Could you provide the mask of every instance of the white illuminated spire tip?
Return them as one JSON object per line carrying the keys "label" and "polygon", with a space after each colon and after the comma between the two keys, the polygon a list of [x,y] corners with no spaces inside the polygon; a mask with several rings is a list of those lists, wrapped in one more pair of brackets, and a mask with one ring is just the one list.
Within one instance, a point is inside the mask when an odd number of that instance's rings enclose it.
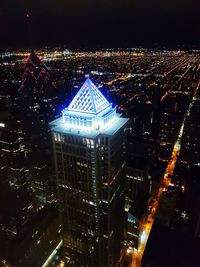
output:
{"label": "white illuminated spire tip", "polygon": [[90,76],[89,74],[85,74],[85,78],[87,79],[91,77]]}

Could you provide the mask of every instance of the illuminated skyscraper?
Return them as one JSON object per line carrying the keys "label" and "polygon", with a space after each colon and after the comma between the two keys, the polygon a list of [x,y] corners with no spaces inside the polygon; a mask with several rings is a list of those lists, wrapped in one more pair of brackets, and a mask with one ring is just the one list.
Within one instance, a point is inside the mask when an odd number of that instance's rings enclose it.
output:
{"label": "illuminated skyscraper", "polygon": [[55,120],[50,123],[53,141],[59,201],[63,228],[63,232],[64,250],[67,261],[67,266],[110,267],[115,265],[119,258],[122,245],[124,226],[124,207],[125,179],[124,168],[125,164],[123,151],[124,137],[124,132],[128,119],[121,117],[112,106],[90,79],[88,77],[67,108],[62,111],[62,117]]}
{"label": "illuminated skyscraper", "polygon": [[29,57],[28,56],[27,61],[25,67],[21,85],[19,89],[19,92],[24,95],[31,95],[44,93],[51,92],[51,90],[55,89],[55,86],[52,80],[51,76],[47,67],[44,63],[35,52],[36,51],[32,50]]}
{"label": "illuminated skyscraper", "polygon": [[26,62],[21,84],[13,104],[12,112],[17,121],[20,121],[24,136],[23,142],[26,149],[27,157],[29,163],[29,167],[31,179],[31,187],[32,187],[38,203],[42,207],[50,199],[54,192],[53,181],[54,180],[51,166],[52,160],[51,153],[49,149],[51,146],[51,135],[49,129],[48,122],[54,119],[57,112],[55,108],[57,105],[58,98],[56,89],[51,75],[47,67],[37,54],[32,50]]}

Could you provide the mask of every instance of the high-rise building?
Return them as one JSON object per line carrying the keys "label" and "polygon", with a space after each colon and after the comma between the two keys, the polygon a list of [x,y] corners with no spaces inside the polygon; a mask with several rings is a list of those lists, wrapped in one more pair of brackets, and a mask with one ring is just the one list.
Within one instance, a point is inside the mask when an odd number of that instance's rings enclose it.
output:
{"label": "high-rise building", "polygon": [[51,95],[51,91],[54,87],[55,90],[55,86],[52,80],[51,76],[47,67],[44,63],[35,52],[36,51],[32,50],[29,57],[28,58],[25,67],[21,85],[18,91],[24,95],[28,95],[29,94],[33,95],[37,93],[45,93],[49,92]]}
{"label": "high-rise building", "polygon": [[26,166],[26,160],[24,148],[23,143],[23,137],[21,132],[20,127],[13,119],[7,106],[4,102],[4,97],[0,97],[0,160],[0,184],[1,188],[0,205],[0,237],[5,236],[13,237],[22,234],[24,224],[28,222],[31,218],[34,213],[34,209],[33,200],[32,194],[30,186],[29,171]]}
{"label": "high-rise building", "polygon": [[63,228],[63,240],[65,256],[67,262],[67,266],[109,267],[114,266],[119,259],[121,250],[124,230],[125,169],[125,163],[123,151],[124,137],[124,133],[128,120],[120,116],[112,106],[90,79],[88,77],[67,108],[62,111],[62,117],[55,120],[50,123],[53,141],[59,201]]}
{"label": "high-rise building", "polygon": [[133,213],[133,215],[139,219],[143,216],[146,210],[147,204],[150,197],[152,184],[151,177],[149,173],[149,166],[148,162],[141,158],[131,157],[131,154],[126,154],[130,156],[127,160],[126,173],[127,185],[126,206],[126,211],[129,211]]}
{"label": "high-rise building", "polygon": [[[27,143],[25,137],[31,143],[26,134],[28,133],[23,127],[27,121],[23,121],[18,117],[20,108],[17,104],[18,97],[14,98],[16,93],[6,94],[0,92],[0,189],[1,187],[0,201],[0,266],[21,267],[42,266],[43,263],[45,267],[53,257],[62,243],[60,236],[60,230],[59,213],[54,204],[55,200],[53,194],[49,195],[48,184],[49,177],[46,164],[41,160],[34,168],[34,173],[28,157],[29,152],[27,148]],[[47,121],[45,122],[49,135],[50,142],[51,136]],[[26,119],[33,123],[33,116]],[[44,150],[40,149],[41,154],[44,154]],[[27,115],[28,110],[25,110],[25,114]],[[42,126],[40,131],[43,132]]]}
{"label": "high-rise building", "polygon": [[57,113],[55,108],[57,105],[58,97],[53,80],[47,67],[33,49],[29,56],[27,59],[21,84],[17,96],[13,99],[12,112],[17,121],[20,121],[22,129],[24,133],[24,138],[23,142],[26,149],[31,179],[31,186],[39,204],[42,208],[54,194],[54,183],[53,170],[51,167],[52,163],[51,142],[51,134],[49,129],[48,122],[54,119]]}

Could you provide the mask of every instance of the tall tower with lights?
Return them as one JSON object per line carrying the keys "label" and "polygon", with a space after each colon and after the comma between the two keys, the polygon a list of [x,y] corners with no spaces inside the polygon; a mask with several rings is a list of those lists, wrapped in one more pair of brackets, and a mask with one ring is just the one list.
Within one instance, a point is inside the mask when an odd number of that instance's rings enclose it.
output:
{"label": "tall tower with lights", "polygon": [[125,164],[123,151],[124,137],[124,132],[128,119],[122,117],[116,111],[116,107],[113,107],[94,84],[88,76],[84,83],[67,108],[62,111],[62,116],[50,123],[52,135],[54,152],[60,210],[63,229],[63,237],[64,249],[67,266],[86,267],[114,267],[119,258],[122,245],[124,226],[124,207],[125,179],[124,168]]}

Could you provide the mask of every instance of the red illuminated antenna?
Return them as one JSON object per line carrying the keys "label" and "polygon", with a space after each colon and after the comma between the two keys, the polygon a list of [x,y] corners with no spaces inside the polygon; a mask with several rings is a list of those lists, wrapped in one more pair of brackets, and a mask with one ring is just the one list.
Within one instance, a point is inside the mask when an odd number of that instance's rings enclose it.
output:
{"label": "red illuminated antenna", "polygon": [[29,11],[26,15],[27,24],[28,30],[28,36],[29,42],[30,50],[33,50],[33,38],[31,24],[31,15]]}

